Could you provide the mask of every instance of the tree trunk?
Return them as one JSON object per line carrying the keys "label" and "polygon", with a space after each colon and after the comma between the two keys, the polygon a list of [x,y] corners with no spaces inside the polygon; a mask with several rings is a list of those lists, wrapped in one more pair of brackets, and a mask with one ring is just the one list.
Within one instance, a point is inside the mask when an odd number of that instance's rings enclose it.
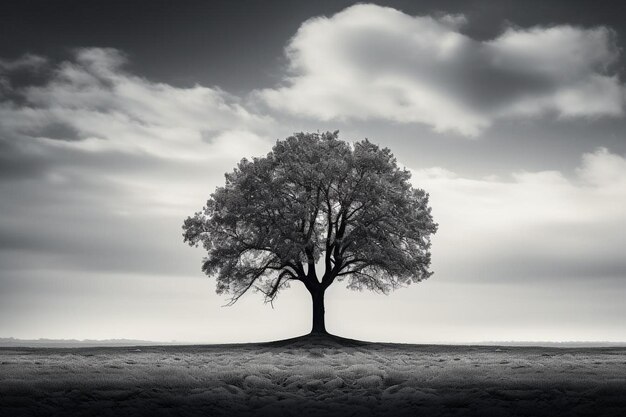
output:
{"label": "tree trunk", "polygon": [[325,326],[325,316],[324,299],[324,295],[325,291],[322,289],[317,289],[311,292],[312,300],[313,314],[312,327],[311,334],[327,334]]}

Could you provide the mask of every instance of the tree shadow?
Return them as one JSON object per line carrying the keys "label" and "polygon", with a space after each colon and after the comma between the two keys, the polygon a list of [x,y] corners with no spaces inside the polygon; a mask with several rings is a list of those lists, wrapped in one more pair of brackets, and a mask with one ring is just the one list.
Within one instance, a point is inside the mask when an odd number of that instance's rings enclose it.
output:
{"label": "tree shadow", "polygon": [[258,343],[258,346],[267,347],[296,348],[324,347],[329,348],[356,347],[361,347],[374,344],[375,342],[364,341],[341,337],[328,333],[309,333],[309,334],[282,340]]}

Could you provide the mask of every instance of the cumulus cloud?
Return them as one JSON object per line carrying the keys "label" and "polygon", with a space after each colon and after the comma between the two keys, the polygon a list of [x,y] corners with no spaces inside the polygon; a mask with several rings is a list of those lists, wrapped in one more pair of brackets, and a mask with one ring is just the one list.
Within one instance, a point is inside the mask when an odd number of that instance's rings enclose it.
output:
{"label": "cumulus cloud", "polygon": [[440,227],[433,249],[435,270],[454,279],[465,280],[483,279],[495,281],[549,279],[623,279],[626,275],[626,262],[622,254],[626,241],[623,226],[626,222],[626,158],[599,147],[596,151],[583,155],[582,162],[572,179],[557,171],[529,172],[512,173],[511,178],[468,179],[442,168],[436,168],[413,171],[414,184],[430,192],[433,211]]}
{"label": "cumulus cloud", "polygon": [[624,107],[624,87],[610,68],[618,56],[613,32],[606,27],[582,28],[564,25],[550,27],[510,28],[495,39],[484,41],[475,40],[463,34],[460,29],[465,22],[463,16],[411,16],[395,9],[360,3],[329,17],[317,17],[304,22],[286,48],[290,74],[279,87],[257,91],[257,95],[273,108],[303,116],[326,120],[363,119],[381,119],[404,123],[419,123],[428,125],[437,131],[453,131],[468,136],[475,136],[499,118],[536,116],[551,113],[563,118],[580,117],[622,116]]}
{"label": "cumulus cloud", "polygon": [[[53,69],[51,78],[41,85],[32,85],[11,89],[13,95],[20,99],[8,99],[0,104],[0,118],[6,136],[11,135],[32,143],[45,142],[47,146],[66,147],[88,151],[113,151],[152,155],[164,158],[201,158],[207,151],[207,143],[229,131],[246,131],[248,136],[253,133],[264,132],[272,120],[248,111],[238,98],[216,88],[209,88],[197,85],[191,88],[179,88],[163,83],[155,83],[125,71],[126,58],[119,50],[103,48],[78,49],[73,60],[63,62]],[[9,68],[21,68],[25,65],[43,65],[42,60],[26,57],[12,63],[3,62],[3,66]]]}

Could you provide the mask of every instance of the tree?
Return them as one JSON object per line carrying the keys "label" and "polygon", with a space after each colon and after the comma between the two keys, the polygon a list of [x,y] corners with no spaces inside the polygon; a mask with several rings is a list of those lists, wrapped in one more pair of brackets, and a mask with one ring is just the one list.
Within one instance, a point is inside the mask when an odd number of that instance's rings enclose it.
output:
{"label": "tree", "polygon": [[[327,288],[336,281],[347,280],[347,288],[360,290],[364,288],[385,294],[392,290],[430,277],[430,236],[436,232],[426,191],[411,187],[409,170],[399,168],[389,148],[381,148],[365,139],[352,145],[338,139],[338,132],[329,133],[299,133],[284,140],[278,140],[267,156],[248,160],[244,158],[232,172],[225,175],[225,186],[216,188],[203,209],[183,221],[184,241],[193,247],[201,243],[207,252],[201,267],[206,274],[217,278],[217,294],[232,293],[229,305],[233,304],[250,289],[264,293],[265,301],[271,303],[280,291],[294,281],[302,282],[312,296],[313,314],[312,333],[326,333],[324,314],[324,295]],[[319,278],[315,267],[318,262],[324,266],[324,274]]]}

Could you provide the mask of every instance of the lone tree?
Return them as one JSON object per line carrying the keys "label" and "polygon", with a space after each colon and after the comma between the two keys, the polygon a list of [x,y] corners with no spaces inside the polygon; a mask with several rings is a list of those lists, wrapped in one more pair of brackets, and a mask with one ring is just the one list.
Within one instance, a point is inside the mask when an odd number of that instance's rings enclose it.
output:
{"label": "lone tree", "polygon": [[[426,192],[411,187],[409,171],[400,168],[389,149],[379,147],[366,139],[352,145],[338,139],[338,132],[329,133],[300,133],[277,142],[268,156],[248,160],[244,158],[231,173],[227,173],[225,186],[217,188],[202,210],[183,221],[184,241],[195,247],[201,243],[208,254],[203,260],[202,269],[208,276],[217,276],[217,293],[231,293],[230,306],[250,289],[263,292],[266,302],[272,302],[280,291],[294,281],[302,282],[312,296],[313,314],[312,333],[326,333],[324,314],[324,295],[327,288],[336,281],[347,280],[348,288],[360,290],[364,288],[385,294],[394,289],[430,277],[430,236],[436,232],[437,224],[433,222]],[[324,266],[324,274],[319,278],[315,267],[318,262]]]}

